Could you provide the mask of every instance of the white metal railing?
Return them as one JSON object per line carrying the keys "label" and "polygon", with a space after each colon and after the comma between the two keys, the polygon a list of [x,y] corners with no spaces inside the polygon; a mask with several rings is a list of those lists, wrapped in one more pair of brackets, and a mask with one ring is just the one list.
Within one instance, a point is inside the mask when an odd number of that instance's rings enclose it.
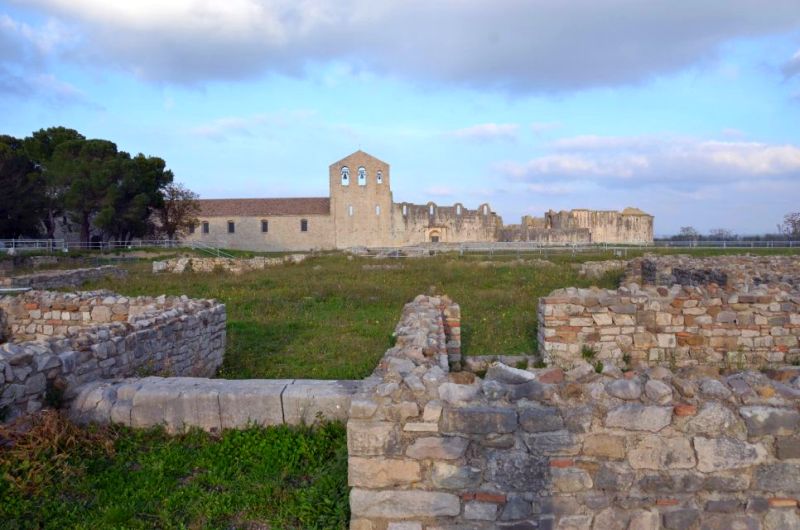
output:
{"label": "white metal railing", "polygon": [[231,254],[226,252],[221,249],[199,241],[193,241],[189,244],[192,249],[201,251],[209,254],[216,257],[233,258],[235,257]]}

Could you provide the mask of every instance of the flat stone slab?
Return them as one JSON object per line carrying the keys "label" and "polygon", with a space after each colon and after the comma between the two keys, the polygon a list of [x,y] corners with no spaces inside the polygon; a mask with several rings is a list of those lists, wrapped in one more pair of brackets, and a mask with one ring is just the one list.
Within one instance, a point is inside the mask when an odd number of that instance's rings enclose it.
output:
{"label": "flat stone slab", "polygon": [[76,423],[119,423],[133,427],[144,428],[162,425],[170,432],[183,432],[194,426],[207,431],[218,431],[224,429],[242,429],[252,425],[311,424],[321,420],[346,421],[351,399],[360,388],[360,381],[291,380],[233,380],[181,377],[148,377],[110,380],[89,383],[78,388],[70,405],[70,416]]}

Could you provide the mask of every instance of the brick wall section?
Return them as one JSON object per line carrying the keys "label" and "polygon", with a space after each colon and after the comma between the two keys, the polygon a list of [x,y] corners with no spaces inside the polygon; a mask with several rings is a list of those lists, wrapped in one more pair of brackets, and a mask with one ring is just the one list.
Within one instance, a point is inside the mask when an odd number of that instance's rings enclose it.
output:
{"label": "brick wall section", "polygon": [[5,278],[0,278],[0,287],[30,287],[36,289],[49,289],[69,287],[76,288],[88,281],[111,277],[120,278],[127,275],[127,271],[111,265],[92,268],[44,271],[31,274]]}
{"label": "brick wall section", "polygon": [[633,366],[648,365],[684,366],[713,364],[741,368],[796,361],[800,356],[798,341],[800,334],[800,295],[785,285],[756,287],[749,289],[722,289],[713,285],[706,287],[684,287],[680,286],[639,289],[635,284],[615,290],[562,288],[538,300],[538,331],[539,351],[546,363],[568,368],[581,361],[583,347],[594,349],[595,359],[623,367],[625,355]]}
{"label": "brick wall section", "polygon": [[81,384],[101,379],[153,374],[193,376],[212,376],[222,361],[225,344],[226,306],[213,300],[191,300],[186,297],[128,298],[106,292],[59,293],[43,291],[32,291],[23,295],[0,297],[0,309],[8,316],[9,342],[0,345],[0,408],[4,408],[7,419],[41,408],[48,387],[61,389],[67,396]]}
{"label": "brick wall section", "polygon": [[407,306],[397,330],[397,346],[389,350],[351,403],[348,436],[351,530],[560,529],[714,529],[749,528],[770,530],[799,527],[797,504],[800,491],[800,369],[786,369],[770,373],[742,372],[727,376],[704,376],[705,371],[681,370],[674,372],[662,367],[625,374],[609,366],[602,375],[584,362],[565,374],[559,367],[529,372],[494,363],[482,379],[466,372],[448,372],[442,343],[440,299],[420,297]]}

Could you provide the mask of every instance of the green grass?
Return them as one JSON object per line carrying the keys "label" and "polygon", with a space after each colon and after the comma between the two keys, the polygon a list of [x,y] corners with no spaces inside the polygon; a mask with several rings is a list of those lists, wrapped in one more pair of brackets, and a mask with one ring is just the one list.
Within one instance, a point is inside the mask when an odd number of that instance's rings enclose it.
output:
{"label": "green grass", "polygon": [[[468,355],[508,354],[533,354],[537,351],[536,334],[536,312],[538,298],[560,287],[596,285],[609,288],[618,284],[619,274],[612,273],[597,281],[580,278],[571,266],[574,262],[614,258],[610,252],[591,252],[576,255],[560,254],[546,256],[557,265],[550,267],[520,263],[515,256],[486,257],[445,254],[427,258],[388,259],[356,258],[335,254],[313,257],[300,264],[279,266],[238,276],[227,273],[151,274],[149,264],[134,265],[129,278],[121,281],[108,280],[94,285],[129,295],[187,294],[192,297],[215,298],[227,304],[228,332],[225,360],[219,375],[228,378],[289,378],[360,379],[369,374],[390,344],[390,336],[399,318],[402,306],[419,294],[447,294],[462,306],[462,351]],[[402,270],[364,270],[363,265],[402,265]],[[701,256],[743,252],[719,249],[692,252]],[[785,254],[787,249],[755,249],[757,254]],[[638,250],[627,253],[629,258],[642,252]],[[684,248],[673,252],[689,252]]]}
{"label": "green grass", "polygon": [[[128,279],[103,281],[90,286],[107,288],[128,295],[186,294],[192,297],[215,298],[226,304],[228,320],[226,355],[219,376],[230,378],[287,378],[360,379],[371,373],[383,353],[390,345],[390,337],[399,318],[402,306],[419,294],[447,294],[461,305],[463,351],[467,354],[531,354],[536,352],[536,312],[538,298],[557,288],[570,285],[589,286],[592,281],[579,278],[569,263],[571,258],[557,257],[558,265],[551,267],[534,266],[509,259],[462,258],[446,255],[421,259],[383,260],[352,258],[339,254],[311,258],[300,264],[279,266],[238,276],[227,273],[152,274],[146,266],[134,266]],[[402,265],[402,270],[364,270],[363,265]],[[598,283],[604,286],[613,287],[618,279],[612,273]]]}
{"label": "green grass", "polygon": [[200,431],[171,437],[158,430],[137,431],[119,427],[82,429],[70,426],[65,419],[44,415],[45,424],[17,438],[18,447],[0,449],[0,518],[5,529],[110,529],[191,528],[345,529],[349,520],[345,432],[342,424],[328,424],[315,429],[279,427],[226,431],[218,439]]}

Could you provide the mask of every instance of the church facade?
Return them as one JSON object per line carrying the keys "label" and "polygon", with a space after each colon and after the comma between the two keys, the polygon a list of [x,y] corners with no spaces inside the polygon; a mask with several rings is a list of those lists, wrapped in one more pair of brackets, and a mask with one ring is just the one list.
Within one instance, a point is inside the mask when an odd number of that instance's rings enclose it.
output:
{"label": "church facade", "polygon": [[[358,151],[329,166],[329,198],[199,199],[201,210],[198,216],[198,223],[184,239],[188,241],[198,241],[225,248],[260,251],[298,251],[343,249],[357,247],[397,247],[430,243],[490,242],[504,240],[531,240],[531,230],[524,231],[521,224],[504,227],[501,219],[486,202],[472,211],[460,203],[449,206],[440,206],[433,202],[422,205],[394,202],[391,190],[391,168],[388,164],[362,151]],[[557,239],[558,228],[544,229],[549,239]],[[652,216],[642,213],[649,221],[649,241],[652,242]],[[591,232],[579,231],[582,238],[591,240]]]}

